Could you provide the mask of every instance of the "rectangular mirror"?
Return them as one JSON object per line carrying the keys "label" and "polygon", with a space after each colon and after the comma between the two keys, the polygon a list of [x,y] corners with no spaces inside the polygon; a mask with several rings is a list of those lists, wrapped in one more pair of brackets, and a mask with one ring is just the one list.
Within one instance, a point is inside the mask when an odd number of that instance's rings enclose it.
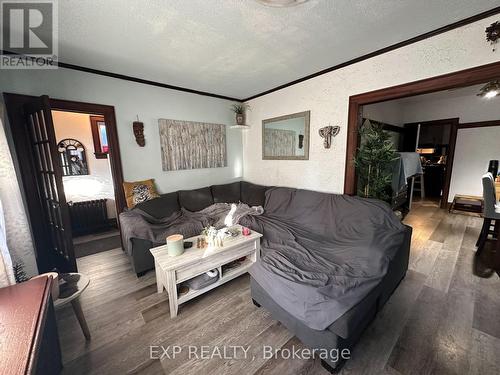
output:
{"label": "rectangular mirror", "polygon": [[309,156],[309,137],[310,111],[303,112],[262,120],[262,156],[263,160],[308,160]]}

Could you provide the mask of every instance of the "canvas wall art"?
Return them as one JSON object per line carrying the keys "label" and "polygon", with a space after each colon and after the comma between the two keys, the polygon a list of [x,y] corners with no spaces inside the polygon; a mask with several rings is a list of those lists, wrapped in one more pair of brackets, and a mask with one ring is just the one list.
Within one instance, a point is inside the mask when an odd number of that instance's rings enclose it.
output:
{"label": "canvas wall art", "polygon": [[227,166],[225,125],[199,122],[164,119],[159,119],[159,129],[162,159],[162,166],[164,171],[207,168],[215,168]]}

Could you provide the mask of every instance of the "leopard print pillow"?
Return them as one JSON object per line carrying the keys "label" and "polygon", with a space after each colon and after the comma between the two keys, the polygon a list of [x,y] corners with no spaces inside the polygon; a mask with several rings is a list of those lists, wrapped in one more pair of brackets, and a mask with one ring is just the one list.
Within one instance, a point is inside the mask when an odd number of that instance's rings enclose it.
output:
{"label": "leopard print pillow", "polygon": [[155,188],[154,184],[153,179],[141,181],[131,182],[124,182],[123,185],[126,197],[127,205],[129,208],[133,208],[136,204],[150,200],[159,196]]}
{"label": "leopard print pillow", "polygon": [[137,204],[151,199],[154,198],[150,186],[148,186],[144,184],[138,184],[140,185],[135,185],[132,189],[133,196],[132,198],[135,206]]}

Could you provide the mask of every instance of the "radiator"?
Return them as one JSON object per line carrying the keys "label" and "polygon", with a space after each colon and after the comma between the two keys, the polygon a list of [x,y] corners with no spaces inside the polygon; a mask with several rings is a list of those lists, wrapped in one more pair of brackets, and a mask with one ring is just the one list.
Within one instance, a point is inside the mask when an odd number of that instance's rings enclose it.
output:
{"label": "radiator", "polygon": [[75,236],[92,233],[110,228],[110,223],[107,216],[107,208],[106,203],[107,199],[97,199],[99,200],[94,200],[75,202],[68,202],[73,236]]}

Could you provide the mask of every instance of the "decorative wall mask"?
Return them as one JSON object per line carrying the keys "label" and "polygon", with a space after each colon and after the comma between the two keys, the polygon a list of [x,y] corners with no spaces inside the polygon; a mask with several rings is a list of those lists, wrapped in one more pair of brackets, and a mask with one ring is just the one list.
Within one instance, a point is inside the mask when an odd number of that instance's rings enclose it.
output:
{"label": "decorative wall mask", "polygon": [[133,130],[135,138],[137,143],[140,147],[144,147],[145,145],[144,129],[144,125],[141,121],[140,123],[138,116],[136,121],[133,122]]}
{"label": "decorative wall mask", "polygon": [[488,40],[492,46],[493,44],[493,51],[495,51],[495,46],[499,39],[500,41],[500,21],[498,21],[493,23],[488,27],[487,27],[485,31],[487,42]]}
{"label": "decorative wall mask", "polygon": [[320,129],[319,130],[319,134],[323,139],[324,137],[323,145],[324,143],[324,148],[329,149],[331,146],[331,139],[338,134],[340,130],[340,126],[326,126]]}

